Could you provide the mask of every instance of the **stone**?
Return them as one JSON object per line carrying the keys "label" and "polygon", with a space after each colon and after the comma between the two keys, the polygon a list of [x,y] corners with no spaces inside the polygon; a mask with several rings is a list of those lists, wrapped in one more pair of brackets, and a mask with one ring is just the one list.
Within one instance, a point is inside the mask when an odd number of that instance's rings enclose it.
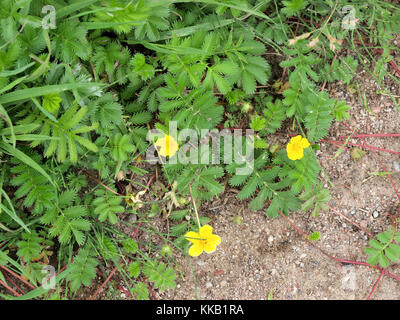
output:
{"label": "stone", "polygon": [[393,161],[393,167],[396,172],[400,172],[400,165],[397,161]]}

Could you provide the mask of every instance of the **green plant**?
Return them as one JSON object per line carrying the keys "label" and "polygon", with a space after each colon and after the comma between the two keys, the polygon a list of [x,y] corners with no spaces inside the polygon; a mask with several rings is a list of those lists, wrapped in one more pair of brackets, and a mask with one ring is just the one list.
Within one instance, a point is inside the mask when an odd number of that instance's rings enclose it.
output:
{"label": "green plant", "polygon": [[400,247],[398,243],[400,242],[400,233],[392,229],[377,234],[374,238],[369,240],[370,247],[365,248],[365,251],[369,256],[367,261],[372,265],[376,265],[378,264],[383,268],[388,267],[391,262],[398,262],[400,255]]}
{"label": "green plant", "polygon": [[[239,201],[250,199],[250,209],[264,211],[270,218],[301,209],[315,217],[328,208],[329,194],[317,180],[321,170],[315,151],[320,140],[327,136],[333,122],[350,118],[350,105],[327,94],[326,86],[338,82],[354,87],[354,75],[360,66],[365,67],[398,108],[397,102],[383,83],[386,76],[400,83],[388,70],[394,36],[400,32],[400,11],[397,5],[380,1],[263,1],[259,0],[189,1],[99,0],[76,1],[68,0],[2,0],[0,11],[0,179],[0,246],[0,265],[10,265],[32,283],[37,284],[42,280],[41,266],[48,263],[51,250],[58,265],[57,291],[50,295],[42,288],[34,289],[22,298],[73,298],[82,286],[90,286],[98,268],[113,264],[135,299],[149,299],[148,280],[156,289],[165,290],[175,287],[176,274],[171,254],[149,242],[146,246],[122,233],[125,213],[136,214],[148,233],[184,251],[189,248],[184,233],[210,221],[208,217],[192,218],[192,203],[195,208],[222,195],[228,184],[237,189]],[[200,136],[203,130],[252,128],[256,133],[253,140],[244,142],[242,147],[254,146],[254,159],[226,164],[212,162],[200,163],[208,155],[196,155],[189,164],[164,162],[155,173],[157,182],[166,184],[157,189],[142,181],[143,176],[155,171],[142,166],[152,141],[148,138],[149,129],[158,129],[165,133],[174,121],[179,133],[186,129],[195,130]],[[398,260],[397,230],[379,234],[371,243],[369,263],[384,267]],[[307,138],[312,146],[304,150],[304,158],[294,161],[289,159],[284,145],[272,139],[279,135],[289,141],[286,129]],[[349,4],[354,6],[358,21],[356,29],[342,28],[340,9]],[[57,27],[42,29],[42,8],[46,4],[56,8]],[[152,228],[152,219],[160,214],[172,223],[167,236]],[[225,142],[220,145],[220,158],[234,156],[243,160],[246,156]],[[345,55],[338,52],[344,45],[351,49],[351,54]],[[130,263],[120,264],[118,257],[130,258]],[[118,291],[112,284],[109,294],[115,296]],[[178,141],[181,147],[188,141],[187,136]],[[140,205],[132,209],[132,196]],[[374,62],[372,68],[365,66],[367,60]],[[252,169],[246,174],[237,170],[244,168]],[[377,59],[372,53],[377,49],[381,53]],[[207,146],[210,142],[206,139],[199,144]],[[138,223],[128,227],[140,229]]]}

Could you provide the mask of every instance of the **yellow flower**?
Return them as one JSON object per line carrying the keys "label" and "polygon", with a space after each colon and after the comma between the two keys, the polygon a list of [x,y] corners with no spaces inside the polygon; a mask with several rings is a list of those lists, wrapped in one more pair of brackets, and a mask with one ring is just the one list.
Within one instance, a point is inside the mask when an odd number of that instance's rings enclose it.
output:
{"label": "yellow flower", "polygon": [[303,158],[304,154],[304,149],[310,146],[310,144],[306,138],[304,138],[300,135],[297,136],[292,138],[291,139],[287,146],[287,154],[289,159],[292,160],[299,160]]}
{"label": "yellow flower", "polygon": [[160,148],[158,152],[161,156],[165,157],[168,156],[172,157],[179,150],[179,146],[175,139],[172,136],[166,135],[163,137],[158,139],[156,143],[155,142],[155,146]]}
{"label": "yellow flower", "polygon": [[208,253],[212,253],[216,250],[216,246],[221,243],[221,238],[217,235],[212,234],[213,228],[209,225],[205,225],[200,228],[198,233],[192,231],[185,233],[185,238],[189,241],[193,243],[193,244],[189,250],[189,255],[195,257],[200,255],[204,251]]}

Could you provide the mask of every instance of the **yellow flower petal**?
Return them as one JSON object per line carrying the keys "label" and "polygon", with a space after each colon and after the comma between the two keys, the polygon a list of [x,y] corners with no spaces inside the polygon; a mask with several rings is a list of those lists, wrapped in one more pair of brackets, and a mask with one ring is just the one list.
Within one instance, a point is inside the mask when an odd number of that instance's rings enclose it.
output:
{"label": "yellow flower petal", "polygon": [[303,158],[304,156],[304,149],[309,147],[311,145],[310,144],[307,139],[302,137],[301,135],[297,135],[296,137],[291,138],[291,139],[286,148],[288,157],[291,160],[299,160]]}
{"label": "yellow flower petal", "polygon": [[199,233],[201,237],[206,239],[212,235],[213,228],[212,227],[208,225],[205,225],[200,228]]}
{"label": "yellow flower petal", "polygon": [[221,238],[217,235],[210,235],[207,240],[207,241],[204,246],[204,251],[208,252],[206,253],[211,253],[215,251],[216,250],[216,246],[220,244],[221,242]]}
{"label": "yellow flower petal", "polygon": [[286,148],[287,150],[288,158],[291,160],[297,160],[302,158],[303,154],[303,149],[296,144],[290,143],[289,143]]}
{"label": "yellow flower petal", "polygon": [[295,144],[297,144],[301,142],[302,138],[302,137],[301,135],[297,135],[297,136],[291,138],[291,139],[290,143]]}
{"label": "yellow flower petal", "polygon": [[189,255],[195,257],[199,255],[204,251],[208,253],[215,252],[216,248],[221,242],[221,238],[217,235],[212,234],[213,229],[210,225],[205,225],[200,228],[198,233],[190,231],[185,234],[185,238],[189,241],[193,243],[192,247],[189,250]]}
{"label": "yellow flower petal", "polygon": [[216,235],[212,235],[212,241],[214,241],[216,245],[219,245],[221,243],[221,239],[220,236]]}
{"label": "yellow flower petal", "polygon": [[202,240],[199,239],[201,239],[199,234],[195,232],[191,231],[189,232],[188,232],[184,235],[185,239],[193,243],[195,243]]}
{"label": "yellow flower petal", "polygon": [[204,251],[207,253],[211,253],[215,251],[216,249],[216,244],[214,243],[206,243],[204,247]]}
{"label": "yellow flower petal", "polygon": [[179,150],[179,146],[175,139],[169,135],[165,135],[164,137],[158,139],[154,146],[156,146],[160,148],[158,152],[161,156],[165,157],[169,156],[172,157]]}
{"label": "yellow flower petal", "polygon": [[299,149],[297,153],[297,160],[299,160],[303,158],[304,156],[304,149]]}
{"label": "yellow flower petal", "polygon": [[197,243],[195,244],[190,248],[188,252],[190,256],[191,256],[195,257],[200,255],[203,251],[204,250],[202,245]]}
{"label": "yellow flower petal", "polygon": [[309,141],[305,138],[302,138],[301,142],[301,146],[304,148],[308,148],[310,145]]}

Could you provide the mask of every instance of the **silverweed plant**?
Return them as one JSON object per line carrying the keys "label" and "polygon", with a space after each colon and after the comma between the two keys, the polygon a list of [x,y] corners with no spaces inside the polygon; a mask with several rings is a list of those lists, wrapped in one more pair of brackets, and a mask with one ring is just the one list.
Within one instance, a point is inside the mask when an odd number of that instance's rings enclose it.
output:
{"label": "silverweed plant", "polygon": [[[175,259],[178,252],[194,256],[219,250],[224,240],[212,227],[209,217],[201,217],[201,207],[221,196],[228,184],[238,190],[237,199],[249,202],[250,209],[263,212],[270,218],[300,210],[315,217],[328,207],[330,195],[318,180],[322,170],[315,152],[334,121],[340,122],[349,118],[350,107],[343,101],[332,98],[325,89],[327,83],[340,82],[350,86],[358,66],[369,59],[375,64],[370,73],[400,111],[399,105],[382,82],[386,74],[399,83],[387,70],[393,48],[391,41],[400,30],[400,6],[385,1],[231,0],[156,0],[0,0],[0,296],[5,299],[73,299],[86,286],[94,290],[91,298],[119,299],[121,290],[134,299],[150,299],[155,291],[174,289],[178,275],[183,278]],[[370,240],[368,263],[385,268],[400,257],[400,233],[393,227]],[[236,130],[244,137],[244,129],[253,129],[253,136],[237,144],[228,139],[216,142],[213,132]],[[244,161],[214,162],[213,152],[203,153],[203,146],[216,149],[220,158],[240,159]],[[171,222],[171,227],[161,233],[154,225],[155,219]],[[286,145],[271,144],[271,137],[278,134],[286,136]],[[171,160],[179,154],[190,155],[196,151],[187,163]],[[158,163],[151,163],[145,156],[152,147]],[[383,52],[377,61],[370,55],[371,46]],[[106,280],[100,287],[92,281],[101,273]],[[8,280],[11,271],[25,290]],[[176,124],[176,136],[168,131],[172,123]],[[160,133],[158,138],[148,134],[155,129]],[[321,234],[315,233],[310,239],[316,242]],[[118,277],[118,281],[109,281],[109,275]],[[211,133],[203,136],[203,129]]]}

